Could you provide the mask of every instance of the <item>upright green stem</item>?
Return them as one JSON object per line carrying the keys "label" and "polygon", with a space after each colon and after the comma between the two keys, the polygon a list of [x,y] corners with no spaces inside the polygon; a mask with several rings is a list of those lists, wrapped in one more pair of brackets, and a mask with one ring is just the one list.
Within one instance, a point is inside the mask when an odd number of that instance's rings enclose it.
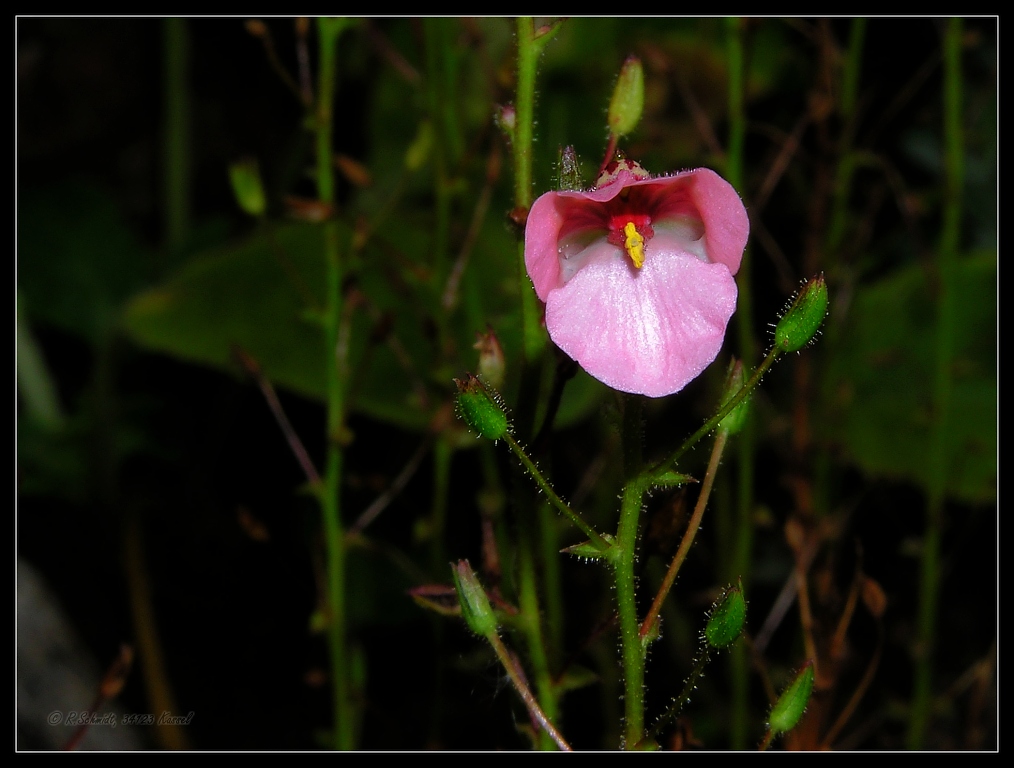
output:
{"label": "upright green stem", "polygon": [[[343,297],[341,291],[343,274],[338,223],[333,219],[324,224],[324,241],[326,266],[325,355],[327,406],[327,451],[322,502],[322,513],[327,557],[328,603],[329,612],[328,633],[334,708],[334,746],[341,750],[355,749],[355,721],[352,702],[346,619],[346,574],[344,532],[341,518],[340,495],[343,460],[342,435],[345,416],[344,360],[338,358],[339,327],[341,322]],[[332,19],[320,19],[318,25],[320,50],[315,125],[316,151],[316,176],[319,199],[332,206],[335,202],[335,183],[332,159],[332,126],[336,71],[337,38],[343,28]]]}
{"label": "upright green stem", "polygon": [[535,41],[534,19],[530,17],[519,17],[516,21],[516,33],[518,50],[517,87],[515,109],[516,121],[512,145],[514,176],[515,205],[526,208],[531,205],[533,195],[532,152],[534,125],[535,82],[537,68],[538,48]]}
{"label": "upright green stem", "polygon": [[644,490],[642,482],[636,479],[629,481],[623,491],[614,562],[621,642],[621,658],[624,680],[624,746],[631,749],[642,740],[644,726],[644,685],[645,647],[640,637],[636,598],[636,550],[638,525]]}
{"label": "upright green stem", "polygon": [[[743,23],[741,19],[729,19],[727,45],[729,74],[728,106],[729,110],[729,133],[726,171],[730,182],[738,191],[743,189],[743,153],[745,134]],[[752,542],[753,470],[754,436],[753,419],[748,415],[741,431],[738,446],[737,508],[736,539],[734,543],[733,570],[746,581],[750,570],[750,554]],[[744,749],[747,742],[748,665],[743,646],[735,646],[730,654],[732,698],[730,713],[731,744],[734,749]],[[739,290],[737,321],[740,356],[745,366],[750,367],[755,363],[756,354],[752,325],[752,298],[750,274],[751,256],[749,247],[745,252],[737,277]]]}
{"label": "upright green stem", "polygon": [[[745,114],[743,28],[743,19],[733,18],[727,21],[728,30],[727,45],[729,80],[728,102],[729,118],[729,134],[726,158],[726,178],[741,195],[744,188],[743,160],[746,125]],[[740,356],[745,366],[750,367],[755,364],[756,353],[752,325],[752,296],[750,274],[751,260],[748,248],[743,257],[737,276],[737,283],[739,291],[737,306],[737,325],[739,334]]]}
{"label": "upright green stem", "polygon": [[[519,520],[519,597],[540,703],[548,719],[556,719],[558,699],[553,686],[542,630],[536,575],[536,553],[555,545],[555,535],[550,535],[553,526],[541,524],[537,515],[545,514],[531,495],[517,492]],[[517,56],[517,87],[511,143],[514,177],[515,217],[519,222],[525,220],[533,198],[533,153],[535,82],[539,54],[553,34],[537,33],[532,17],[521,17],[516,20]],[[542,359],[546,340],[536,296],[526,273],[523,238],[519,241],[517,261],[522,308],[523,359],[516,422],[524,439],[530,438],[534,430],[541,378]],[[508,435],[507,441],[554,506],[605,546],[600,536],[583,523],[553,491],[514,439]],[[540,746],[551,749],[553,742],[544,731],[540,736]],[[556,595],[548,597],[550,605],[558,605],[563,597]],[[556,621],[554,636],[560,634],[560,625]],[[548,586],[559,589],[558,581]]]}
{"label": "upright green stem", "polygon": [[950,19],[944,38],[944,123],[945,169],[943,223],[937,263],[937,299],[936,360],[933,393],[934,420],[929,449],[929,476],[926,529],[922,549],[913,699],[910,712],[908,743],[910,750],[923,748],[931,709],[933,651],[940,578],[940,553],[947,472],[946,437],[953,384],[951,365],[955,343],[956,302],[951,277],[956,265],[959,245],[963,170],[963,140],[961,123],[962,81],[960,56],[961,52],[962,23],[960,19]]}
{"label": "upright green stem", "polygon": [[642,475],[642,402],[637,396],[628,396],[624,402],[623,427],[622,439],[626,482],[622,495],[620,518],[614,551],[610,556],[615,572],[621,643],[621,660],[624,677],[624,747],[632,749],[642,741],[644,723],[644,693],[645,645],[640,636],[636,597],[636,585],[637,537],[640,513],[646,485]]}
{"label": "upright green stem", "polygon": [[[514,171],[515,209],[527,215],[533,199],[533,149],[535,86],[538,58],[540,52],[545,43],[537,41],[533,17],[519,17],[516,22],[516,34],[518,50],[517,85],[515,108],[515,126],[511,143]],[[524,243],[522,239],[518,248],[518,273],[520,282],[522,302],[522,325],[525,361],[530,363],[540,359],[545,343],[545,334],[541,328],[540,313],[535,293],[527,277],[524,260]]]}
{"label": "upright green stem", "polygon": [[841,89],[841,101],[839,111],[846,122],[845,131],[840,149],[833,194],[830,220],[826,239],[828,256],[833,260],[836,256],[836,252],[844,237],[848,213],[848,204],[852,179],[857,163],[857,157],[852,145],[852,141],[855,129],[855,108],[861,71],[862,53],[865,34],[866,19],[858,18],[853,20],[849,43],[846,53]]}
{"label": "upright green stem", "polygon": [[444,25],[448,20],[440,18],[429,18],[424,20],[426,60],[426,91],[429,113],[435,129],[434,156],[435,227],[433,244],[431,249],[433,281],[437,291],[444,285],[448,270],[449,231],[450,225],[450,196],[448,176],[448,159],[452,152],[451,134],[456,135],[450,105],[453,101],[445,87],[444,77],[445,73],[444,60],[448,55],[444,38]]}
{"label": "upright green stem", "polygon": [[[537,523],[534,518],[537,509],[531,508],[524,511],[519,529],[518,553],[519,559],[519,606],[523,619],[523,629],[525,634],[539,702],[544,713],[552,721],[556,721],[558,714],[558,699],[552,683],[552,675],[546,651],[538,593],[536,554]],[[546,732],[539,732],[539,749],[553,749],[553,743]]]}
{"label": "upright green stem", "polygon": [[539,562],[544,585],[545,605],[546,641],[547,652],[551,665],[558,670],[561,659],[564,637],[564,595],[560,564],[560,547],[557,532],[557,518],[549,504],[544,502],[537,505],[538,520]]}

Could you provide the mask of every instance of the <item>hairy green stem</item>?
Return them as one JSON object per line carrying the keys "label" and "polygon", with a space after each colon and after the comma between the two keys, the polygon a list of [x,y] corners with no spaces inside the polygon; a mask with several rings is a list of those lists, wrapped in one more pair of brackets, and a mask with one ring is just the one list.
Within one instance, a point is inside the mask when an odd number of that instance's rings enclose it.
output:
{"label": "hairy green stem", "polygon": [[613,559],[615,576],[621,641],[621,661],[624,679],[624,748],[632,748],[639,744],[643,736],[644,716],[644,687],[645,647],[640,637],[636,598],[636,551],[639,517],[645,487],[641,481],[635,479],[628,482],[623,491],[618,532],[616,539],[616,553]]}
{"label": "hairy green stem", "polygon": [[706,643],[702,643],[701,648],[690,675],[687,679],[680,694],[657,720],[648,733],[646,738],[655,739],[661,732],[680,712],[689,700],[691,695],[696,688],[698,682],[703,675],[703,671],[710,660],[710,652]]}
{"label": "hairy green stem", "polygon": [[532,151],[534,128],[535,81],[537,68],[538,48],[535,41],[534,19],[530,17],[519,17],[516,21],[516,33],[518,53],[517,74],[517,85],[515,109],[515,125],[512,146],[514,170],[514,180],[515,202],[517,206],[527,208],[532,202],[533,164]]}
{"label": "hairy green stem", "polygon": [[609,558],[614,567],[621,642],[621,661],[624,678],[624,727],[623,746],[628,749],[634,749],[642,740],[644,723],[644,679],[646,647],[640,635],[636,596],[636,581],[637,544],[640,512],[647,486],[642,476],[642,441],[643,437],[642,402],[638,396],[628,396],[624,401],[622,437],[626,482],[622,494],[620,517],[614,551]]}
{"label": "hairy green stem", "polygon": [[933,386],[933,410],[935,418],[930,439],[928,462],[930,467],[927,497],[926,526],[921,555],[920,583],[915,654],[915,676],[907,740],[909,749],[923,749],[931,712],[933,657],[940,579],[940,557],[947,472],[947,418],[952,398],[953,382],[951,366],[955,343],[956,299],[952,284],[952,275],[956,266],[959,245],[964,152],[961,122],[962,91],[961,56],[962,20],[956,18],[949,20],[944,39],[944,125],[945,169],[943,223],[937,263],[938,293],[935,372]]}
{"label": "hairy green stem", "polygon": [[768,353],[764,360],[744,386],[720,408],[718,412],[706,422],[677,449],[674,453],[648,470],[646,477],[649,483],[655,482],[673,467],[683,455],[701,439],[715,429],[722,420],[742,402],[759,383],[768,370],[781,354],[781,350],[777,347],[773,347]]}
{"label": "hairy green stem", "polygon": [[509,433],[505,435],[505,439],[526,470],[546,496],[549,502],[568,518],[571,522],[586,534],[597,548],[604,552],[610,544],[588,524],[573,511],[566,502],[561,499],[537,467],[514,437]]}

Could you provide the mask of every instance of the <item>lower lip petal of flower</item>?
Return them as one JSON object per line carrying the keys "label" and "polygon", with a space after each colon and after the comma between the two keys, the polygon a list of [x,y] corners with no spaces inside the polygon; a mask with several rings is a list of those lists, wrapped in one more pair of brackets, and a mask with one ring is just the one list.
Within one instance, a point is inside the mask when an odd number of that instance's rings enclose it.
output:
{"label": "lower lip petal of flower", "polygon": [[691,252],[661,252],[649,252],[642,268],[634,270],[627,258],[592,259],[547,297],[546,326],[553,341],[593,376],[614,389],[658,398],[678,391],[703,371],[716,357],[722,345],[727,324],[736,307],[737,292],[735,281],[725,264],[707,263]]}

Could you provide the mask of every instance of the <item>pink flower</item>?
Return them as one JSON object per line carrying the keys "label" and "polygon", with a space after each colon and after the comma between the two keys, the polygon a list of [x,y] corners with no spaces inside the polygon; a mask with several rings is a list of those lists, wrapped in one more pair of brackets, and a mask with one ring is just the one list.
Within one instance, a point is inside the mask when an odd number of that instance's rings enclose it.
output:
{"label": "pink flower", "polygon": [[714,172],[704,168],[652,179],[638,164],[622,160],[601,177],[597,186],[587,192],[549,192],[536,199],[526,222],[525,265],[539,298],[546,304],[546,325],[551,339],[591,375],[614,389],[658,398],[679,391],[714,360],[722,345],[727,324],[736,307],[737,289],[733,276],[738,271],[749,230],[748,214],[734,188]]}

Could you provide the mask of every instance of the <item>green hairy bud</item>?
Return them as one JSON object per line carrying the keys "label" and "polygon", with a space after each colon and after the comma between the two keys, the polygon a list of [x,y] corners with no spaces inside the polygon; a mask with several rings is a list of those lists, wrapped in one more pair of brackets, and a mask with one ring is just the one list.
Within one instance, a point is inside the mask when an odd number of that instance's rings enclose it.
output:
{"label": "green hairy bud", "polygon": [[822,274],[807,282],[799,292],[775,328],[775,345],[787,353],[797,351],[808,344],[815,336],[827,313],[828,303],[828,291]]}

